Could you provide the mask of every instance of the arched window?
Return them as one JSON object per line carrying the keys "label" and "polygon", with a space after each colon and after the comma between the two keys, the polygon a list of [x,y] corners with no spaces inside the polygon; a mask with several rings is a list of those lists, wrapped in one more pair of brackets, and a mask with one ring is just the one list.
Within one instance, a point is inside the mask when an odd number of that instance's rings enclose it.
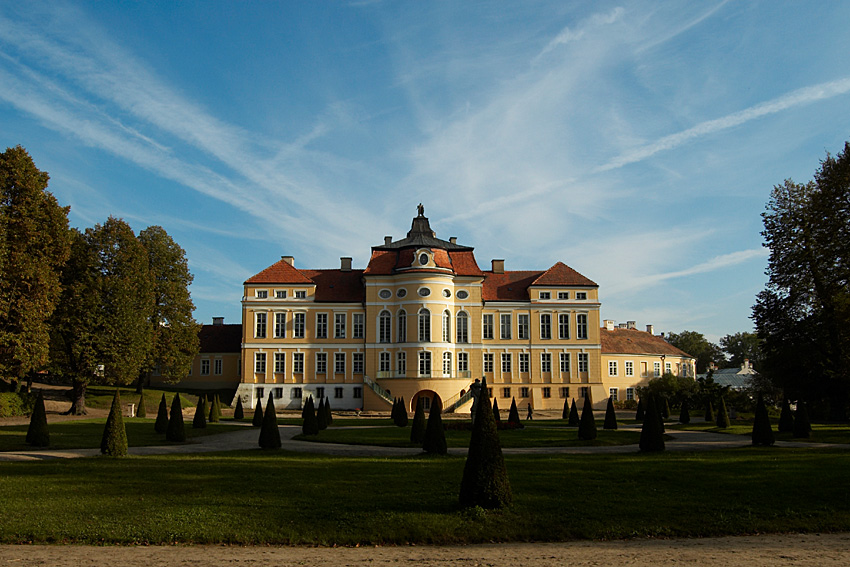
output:
{"label": "arched window", "polygon": [[468,315],[464,312],[459,312],[457,316],[456,335],[456,343],[468,343]]}
{"label": "arched window", "polygon": [[451,352],[446,351],[443,355],[443,376],[451,376],[452,370],[452,357]]}
{"label": "arched window", "polygon": [[443,314],[442,321],[442,342],[451,342],[451,315],[449,311],[445,310]]}
{"label": "arched window", "polygon": [[391,314],[385,310],[379,314],[379,325],[378,323],[379,334],[378,339],[379,343],[391,343]]}
{"label": "arched window", "polygon": [[398,318],[397,322],[398,326],[397,333],[397,343],[403,343],[407,342],[406,333],[406,310],[401,310],[398,314]]}
{"label": "arched window", "polygon": [[431,338],[430,317],[430,310],[423,308],[419,311],[419,342],[430,342]]}

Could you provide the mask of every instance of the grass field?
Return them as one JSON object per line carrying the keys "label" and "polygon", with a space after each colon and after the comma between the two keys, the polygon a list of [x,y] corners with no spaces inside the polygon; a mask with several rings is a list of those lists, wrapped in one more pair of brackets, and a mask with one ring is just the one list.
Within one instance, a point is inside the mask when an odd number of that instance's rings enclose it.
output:
{"label": "grass field", "polygon": [[[772,426],[776,439],[780,441],[799,441],[817,443],[835,443],[846,444],[850,443],[850,425],[842,423],[812,423],[813,430],[810,438],[794,438],[791,433],[777,433],[777,420],[773,420]],[[680,430],[703,431],[709,432],[751,436],[752,431],[752,421],[732,420],[730,428],[720,429],[712,422],[707,422],[699,419],[687,425],[677,424],[666,424],[667,429]]]}
{"label": "grass field", "polygon": [[691,454],[506,456],[515,503],[505,511],[461,510],[456,503],[464,459],[456,457],[346,458],[257,450],[220,454],[78,459],[67,461],[0,463],[0,492],[4,497],[0,526],[0,542],[162,543],[169,542],[351,545],[355,544],[454,543],[689,536],[694,537],[772,532],[850,531],[850,496],[845,488],[850,456],[845,450],[748,449]]}

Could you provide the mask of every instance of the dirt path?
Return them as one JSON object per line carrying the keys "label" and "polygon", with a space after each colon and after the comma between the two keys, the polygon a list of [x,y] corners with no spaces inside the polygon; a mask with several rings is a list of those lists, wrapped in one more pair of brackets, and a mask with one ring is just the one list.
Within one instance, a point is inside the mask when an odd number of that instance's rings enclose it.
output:
{"label": "dirt path", "polygon": [[742,565],[753,567],[815,566],[819,567],[844,566],[850,564],[850,534],[824,534],[820,535],[782,535],[674,540],[647,540],[542,544],[494,544],[488,545],[333,548],[194,546],[108,547],[76,546],[0,546],[0,564],[17,566],[48,565],[60,567],[73,566],[119,565],[126,567],[194,566],[219,567],[274,565],[287,567],[319,565],[376,567],[414,562],[419,567],[444,567],[448,565],[463,567],[543,567],[630,566],[635,567],[692,565],[696,567],[728,567]]}

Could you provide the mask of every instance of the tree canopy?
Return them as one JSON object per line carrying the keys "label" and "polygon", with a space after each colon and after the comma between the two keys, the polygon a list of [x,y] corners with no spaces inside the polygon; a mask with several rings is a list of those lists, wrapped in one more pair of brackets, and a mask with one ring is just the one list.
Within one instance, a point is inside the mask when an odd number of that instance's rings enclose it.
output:
{"label": "tree canopy", "polygon": [[756,333],[746,332],[737,332],[739,333],[729,334],[721,338],[719,342],[722,349],[728,356],[728,362],[729,366],[736,367],[740,366],[745,360],[749,360],[756,370],[760,369],[761,351],[761,341]]}
{"label": "tree canopy", "polygon": [[725,360],[725,356],[719,347],[705,338],[703,334],[695,331],[684,330],[680,333],[670,333],[664,337],[667,342],[692,356],[696,359],[696,373],[705,373],[708,369],[710,363],[714,362],[721,366]]}

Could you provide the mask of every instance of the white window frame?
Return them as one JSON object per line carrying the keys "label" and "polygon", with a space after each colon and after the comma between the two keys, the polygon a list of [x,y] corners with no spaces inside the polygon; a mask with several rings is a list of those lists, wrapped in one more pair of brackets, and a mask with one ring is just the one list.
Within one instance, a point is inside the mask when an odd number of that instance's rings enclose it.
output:
{"label": "white window frame", "polygon": [[354,374],[364,374],[365,370],[365,360],[364,353],[360,352],[352,353],[352,365]]}
{"label": "white window frame", "polygon": [[430,377],[432,372],[431,357],[431,353],[428,351],[421,351],[418,353],[419,365],[419,376],[424,377]]}
{"label": "white window frame", "polygon": [[379,315],[378,320],[378,343],[383,344],[391,343],[392,337],[392,314],[387,310],[382,310]]}
{"label": "white window frame", "polygon": [[384,351],[379,353],[379,372],[387,373],[391,372],[391,361],[390,352]]}
{"label": "white window frame", "polygon": [[223,359],[220,357],[216,357],[213,362],[213,371],[214,375],[223,375]]}
{"label": "white window frame", "polygon": [[490,340],[494,339],[494,325],[493,314],[482,314],[482,340]]}
{"label": "white window frame", "polygon": [[494,353],[483,353],[483,372],[488,373],[494,373]]}
{"label": "white window frame", "polygon": [[444,351],[442,359],[442,368],[443,376],[452,376],[452,357],[450,351]]}
{"label": "white window frame", "polygon": [[608,368],[608,375],[611,376],[618,376],[618,362],[616,361],[609,361]]}
{"label": "white window frame", "polygon": [[397,318],[397,343],[407,343],[407,330],[406,311],[403,309],[399,311]]}
{"label": "white window frame", "polygon": [[444,310],[442,316],[442,341],[447,343],[451,341],[451,314],[449,310]]}
{"label": "white window frame", "polygon": [[500,313],[500,340],[512,340],[512,318],[510,313]]}
{"label": "white window frame", "polygon": [[629,377],[634,376],[634,362],[632,361],[625,361],[624,364],[624,370],[625,376]]}
{"label": "white window frame", "polygon": [[612,388],[609,388],[609,397],[611,397],[615,402],[620,400],[619,399],[619,388],[614,387],[610,387]]}
{"label": "white window frame", "polygon": [[255,312],[255,333],[254,338],[266,338],[267,334],[267,312]]}
{"label": "white window frame", "polygon": [[526,340],[530,339],[529,330],[529,319],[530,319],[528,314],[517,314],[517,340]]}
{"label": "white window frame", "polygon": [[286,357],[286,353],[282,352],[275,352],[274,355],[274,374],[281,374],[285,373],[285,368],[286,366],[285,361]]}
{"label": "white window frame", "polygon": [[569,313],[558,313],[558,327],[559,339],[564,340],[570,339],[570,328]]}
{"label": "white window frame", "polygon": [[460,373],[469,371],[469,362],[468,353],[464,352],[458,352],[457,355],[457,364],[458,372]]}
{"label": "white window frame", "polygon": [[255,355],[255,367],[254,371],[258,374],[265,374],[266,370],[266,353],[257,352]]}
{"label": "white window frame", "polygon": [[576,315],[576,322],[577,330],[576,335],[578,340],[584,340],[588,339],[588,318],[587,314],[581,313]]}
{"label": "white window frame", "polygon": [[334,339],[346,339],[346,327],[347,317],[346,313],[334,313]]}
{"label": "white window frame", "polygon": [[275,312],[274,334],[274,338],[286,338],[286,312]]}
{"label": "white window frame", "polygon": [[327,353],[323,352],[316,352],[315,355],[315,374],[327,374]]}
{"label": "white window frame", "polygon": [[551,367],[552,363],[551,358],[551,353],[541,353],[541,373],[551,373]]}
{"label": "white window frame", "polygon": [[202,358],[200,366],[200,375],[206,376],[210,374],[210,358]]}
{"label": "white window frame", "polygon": [[365,339],[365,313],[354,313],[352,316],[352,339]]}
{"label": "white window frame", "polygon": [[293,374],[304,374],[304,353],[296,352],[298,353],[293,353]]}
{"label": "white window frame", "polygon": [[551,331],[551,313],[541,313],[539,318],[540,324],[540,336],[541,340],[551,340],[552,336]]}
{"label": "white window frame", "polygon": [[340,374],[344,375],[346,371],[346,354],[343,352],[334,353],[334,374]]}
{"label": "white window frame", "polygon": [[529,353],[519,353],[519,373],[524,373],[522,372],[528,373],[530,368],[530,358]]}
{"label": "white window frame", "polygon": [[589,372],[589,357],[588,353],[578,353],[578,372]]}
{"label": "white window frame", "polygon": [[294,313],[293,324],[293,337],[297,339],[302,339],[306,337],[306,313],[302,312]]}
{"label": "white window frame", "polygon": [[406,376],[406,352],[401,351],[397,353],[396,360],[396,367],[397,365],[396,371],[398,376]]}
{"label": "white window frame", "polygon": [[559,353],[559,367],[561,373],[570,373],[570,353],[566,352],[561,352],[563,353]]}
{"label": "white window frame", "polygon": [[512,358],[511,353],[502,353],[500,358],[501,362],[501,372],[504,374],[512,374]]}
{"label": "white window frame", "polygon": [[328,313],[316,313],[316,330],[315,335],[316,339],[328,339]]}
{"label": "white window frame", "polygon": [[421,308],[418,314],[419,319],[418,322],[418,330],[419,342],[431,342],[431,330],[430,311],[426,308]]}
{"label": "white window frame", "polygon": [[456,343],[466,344],[469,342],[468,327],[469,317],[467,313],[461,310],[456,317]]}

